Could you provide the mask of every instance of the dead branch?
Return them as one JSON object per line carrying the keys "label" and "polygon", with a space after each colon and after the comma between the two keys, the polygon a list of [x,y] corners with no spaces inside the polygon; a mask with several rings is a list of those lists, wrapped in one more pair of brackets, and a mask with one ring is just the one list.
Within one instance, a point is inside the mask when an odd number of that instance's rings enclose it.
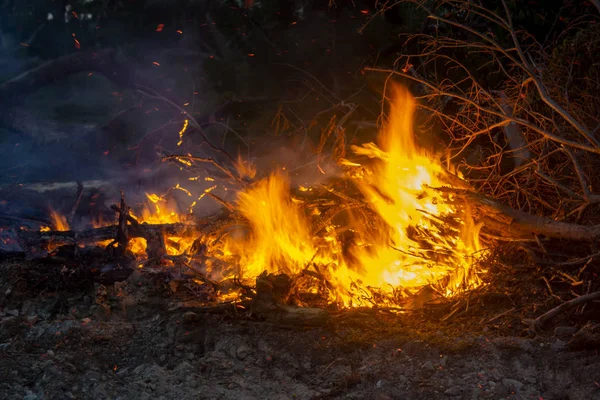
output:
{"label": "dead branch", "polygon": [[83,184],[81,181],[77,182],[77,191],[75,201],[67,220],[71,226],[72,223],[80,203],[83,193],[84,188]]}
{"label": "dead branch", "polygon": [[[119,224],[103,227],[80,231],[47,231],[43,232],[20,230],[15,233],[25,253],[31,255],[40,254],[39,250],[51,243],[55,246],[64,245],[74,245],[95,243],[110,240],[116,240],[119,230]],[[150,239],[159,235],[181,236],[192,235],[199,229],[209,223],[207,222],[200,221],[192,223],[158,224],[131,224],[127,226],[127,234],[129,239],[140,237]]]}
{"label": "dead branch", "polygon": [[504,235],[520,238],[528,237],[531,238],[537,235],[552,238],[586,242],[600,239],[600,226],[589,226],[557,221],[547,217],[533,215],[520,210],[514,209],[494,200],[477,193],[466,191],[455,191],[456,194],[463,199],[470,205],[479,209],[483,216],[482,221],[487,227],[499,232]]}
{"label": "dead branch", "polygon": [[32,69],[28,70],[13,78],[2,83],[0,87],[0,103],[9,103],[14,105],[15,101],[21,100],[26,96],[43,87],[61,78],[77,73],[94,71],[102,74],[108,79],[114,81],[123,86],[129,86],[131,82],[131,72],[122,66],[116,64],[114,57],[115,53],[115,49],[102,49],[94,51],[79,52],[67,55],[58,59],[49,61]]}
{"label": "dead branch", "polygon": [[112,245],[116,243],[118,246],[118,250],[122,257],[128,247],[129,239],[128,231],[128,227],[129,207],[126,205],[124,192],[121,190],[121,195],[120,206],[118,210],[119,216],[118,221],[118,225],[117,234],[115,240],[110,244]]}
{"label": "dead branch", "polygon": [[[34,183],[12,184],[6,184],[0,185],[0,193],[15,190],[31,191],[42,194],[61,190],[70,191],[78,191],[79,182],[72,181],[70,182],[42,182]],[[103,180],[90,180],[88,181],[81,181],[83,188],[83,192],[96,189],[102,189],[107,190],[115,183]]]}
{"label": "dead branch", "polygon": [[542,331],[546,323],[553,318],[559,314],[576,307],[594,300],[600,299],[600,291],[589,293],[590,294],[583,295],[569,301],[565,302],[543,314],[535,319],[523,321],[531,327],[534,332],[538,332]]}
{"label": "dead branch", "polygon": [[163,156],[162,161],[173,161],[188,167],[192,166],[192,162],[207,163],[212,165],[225,174],[230,179],[235,182],[242,183],[244,182],[242,178],[235,176],[231,170],[226,167],[222,165],[213,158],[209,158],[197,157],[189,155],[169,155],[167,156]]}

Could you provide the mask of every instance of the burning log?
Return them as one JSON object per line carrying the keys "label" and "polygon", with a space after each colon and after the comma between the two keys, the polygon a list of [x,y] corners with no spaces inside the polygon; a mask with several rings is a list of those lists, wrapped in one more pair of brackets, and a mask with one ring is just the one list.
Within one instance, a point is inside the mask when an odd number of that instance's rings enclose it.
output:
{"label": "burning log", "polygon": [[[46,256],[45,252],[40,252],[40,249],[46,247],[50,242],[54,245],[80,245],[101,242],[109,240],[114,240],[118,236],[119,226],[117,225],[108,226],[80,231],[31,231],[23,230],[15,232],[24,251],[28,257],[38,258]],[[140,224],[128,225],[127,234],[129,239],[141,237],[147,239],[149,250],[152,243],[156,243],[156,238],[164,235],[175,236],[191,235],[201,226],[196,223],[152,224]]]}
{"label": "burning log", "polygon": [[598,240],[600,236],[600,225],[588,226],[554,220],[548,217],[533,215],[510,207],[477,193],[470,191],[443,188],[439,190],[452,192],[472,206],[480,210],[482,216],[481,221],[486,227],[500,233],[502,237],[521,238],[532,238],[536,236],[543,236],[549,238],[588,242]]}

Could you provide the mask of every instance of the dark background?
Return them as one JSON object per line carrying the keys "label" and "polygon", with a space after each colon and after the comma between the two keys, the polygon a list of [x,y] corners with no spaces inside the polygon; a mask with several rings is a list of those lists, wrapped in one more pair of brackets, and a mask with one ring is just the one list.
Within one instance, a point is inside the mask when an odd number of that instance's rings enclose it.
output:
{"label": "dark background", "polygon": [[[189,153],[230,163],[227,157],[206,145],[205,138],[232,156],[240,154],[257,162],[261,171],[280,164],[299,171],[299,183],[312,180],[317,170],[301,169],[313,159],[320,135],[332,117],[342,118],[346,102],[358,105],[346,126],[353,142],[374,140],[386,74],[366,73],[364,67],[403,68],[395,63],[398,56],[420,50],[402,39],[403,34],[431,33],[435,29],[450,29],[433,26],[414,5],[363,1],[292,0],[180,1],[93,0],[67,1],[37,0],[0,1],[0,79],[3,89],[0,104],[0,183],[6,185],[48,182],[107,180],[143,199],[144,191],[166,190],[181,179],[180,170],[160,163],[165,154]],[[564,39],[563,29],[591,9],[589,3],[562,1],[509,1],[516,25],[529,31],[535,40],[549,47]],[[43,81],[14,87],[6,83],[47,63],[59,63],[62,58],[64,65]],[[204,136],[192,127],[186,131],[182,146],[176,146],[185,117],[184,110],[202,124]],[[112,52],[91,68],[74,71],[72,67],[85,58],[105,50]],[[444,16],[460,18],[441,2],[425,2]],[[490,87],[499,85],[482,68],[479,72]],[[424,140],[434,147],[445,141],[441,138]],[[478,29],[486,29],[484,21],[469,20]],[[500,10],[500,2],[488,1],[487,7]],[[458,54],[467,62],[477,63],[476,58]],[[497,31],[499,41],[509,40]]]}

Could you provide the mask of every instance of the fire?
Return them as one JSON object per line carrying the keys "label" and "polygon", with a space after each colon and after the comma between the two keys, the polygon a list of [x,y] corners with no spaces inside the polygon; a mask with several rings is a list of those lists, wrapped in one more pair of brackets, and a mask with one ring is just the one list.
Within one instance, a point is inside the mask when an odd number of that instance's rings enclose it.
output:
{"label": "fire", "polygon": [[65,216],[62,215],[53,209],[52,208],[50,214],[52,221],[54,230],[59,231],[68,231],[70,228],[69,224]]}
{"label": "fire", "polygon": [[256,277],[266,270],[270,272],[280,272],[292,275],[299,273],[313,257],[315,250],[309,229],[308,222],[302,211],[290,196],[290,185],[283,175],[274,174],[258,182],[249,190],[239,193],[237,206],[240,212],[249,222],[250,233],[244,240],[240,240],[241,232],[231,237],[227,244],[230,253],[243,255],[240,265],[240,275],[244,277]]}
{"label": "fire", "polygon": [[[40,227],[40,232],[48,232],[52,230],[59,231],[69,231],[70,227],[66,217],[55,210],[51,208],[50,211],[50,216],[52,223],[52,227],[48,226],[44,226]],[[47,247],[47,251],[51,253],[57,248],[53,243],[48,243]]]}
{"label": "fire", "polygon": [[[163,197],[153,193],[149,194],[147,192],[146,196],[149,202],[141,210],[139,216],[132,213],[132,216],[141,223],[156,224],[169,224],[181,222],[185,219],[180,213],[176,212],[176,206]],[[194,238],[190,237],[182,237],[170,236],[164,238],[166,250],[168,255],[179,255],[192,245]],[[147,244],[145,238],[132,238],[129,242],[129,250],[136,256],[141,257],[145,256]],[[179,185],[175,188],[183,190]]]}
{"label": "fire", "polygon": [[[330,285],[329,300],[346,306],[365,305],[357,299],[364,293],[376,291],[389,297],[401,290],[411,294],[428,285],[435,287],[443,295],[450,295],[480,285],[474,256],[482,251],[478,239],[480,227],[475,225],[467,210],[463,210],[454,205],[436,189],[445,185],[443,178],[446,173],[439,161],[417,146],[412,128],[415,102],[406,89],[395,88],[396,100],[390,109],[390,122],[378,137],[378,144],[370,143],[352,148],[355,154],[372,160],[366,165],[346,160],[340,162],[348,168],[347,177],[365,197],[369,212],[348,214],[348,224],[345,228],[331,224],[325,228],[325,237],[312,237],[310,232],[311,216],[320,214],[319,209],[306,212],[304,203],[290,195],[289,181],[285,175],[276,172],[238,195],[237,208],[249,223],[249,232],[239,231],[229,237],[225,244],[225,258],[228,263],[236,263],[241,280],[251,281],[264,271],[299,276],[312,264]],[[339,230],[352,233],[353,243],[345,256]],[[308,286],[305,291],[317,290]]]}
{"label": "fire", "polygon": [[[406,89],[395,88],[396,99],[390,110],[390,122],[378,137],[378,146],[371,143],[360,147],[352,147],[355,153],[375,159],[377,163],[354,181],[380,219],[377,227],[368,231],[362,230],[359,234],[368,245],[356,250],[356,256],[368,272],[364,278],[369,284],[416,288],[448,278],[443,288],[445,295],[449,295],[462,288],[476,287],[479,283],[476,275],[471,273],[473,269],[473,256],[481,250],[478,239],[480,226],[475,226],[468,212],[453,207],[433,188],[445,186],[443,179],[445,172],[440,163],[416,145],[412,127],[415,101]],[[458,219],[459,230],[451,233],[444,229],[443,220],[448,218]]]}
{"label": "fire", "polygon": [[[199,232],[188,237],[164,237],[167,255],[189,255],[194,243],[201,241],[205,247],[203,266],[208,278],[214,281],[232,278],[251,286],[263,272],[289,275],[297,292],[322,295],[326,301],[347,307],[392,304],[426,287],[432,288],[444,297],[481,286],[480,274],[484,272],[477,261],[487,254],[479,242],[479,225],[475,224],[469,210],[459,204],[442,188],[449,185],[448,172],[434,156],[418,146],[413,129],[416,102],[406,89],[396,87],[394,93],[396,98],[390,108],[389,122],[377,137],[377,142],[351,147],[355,159],[338,161],[346,173],[336,181],[354,189],[354,194],[336,194],[336,200],[323,202],[306,200],[323,192],[318,187],[298,186],[298,197],[293,196],[289,178],[281,171],[254,182],[238,193],[235,203],[228,207],[236,219],[228,228],[214,235]],[[147,194],[146,206],[132,215],[139,223],[166,224],[185,222],[189,216],[176,211],[177,207],[163,196]],[[256,177],[256,168],[240,157],[237,161],[238,176],[249,181]],[[128,249],[139,258],[145,257],[146,243],[143,238],[131,238]],[[66,219],[53,211],[51,215],[55,230],[69,230]],[[191,201],[190,214],[194,205],[218,185],[205,189],[198,199]],[[172,188],[192,196],[190,191],[178,185]],[[341,209],[333,217],[324,217],[337,206]],[[223,293],[220,298],[235,297],[236,293]],[[326,189],[334,194],[333,186]]]}

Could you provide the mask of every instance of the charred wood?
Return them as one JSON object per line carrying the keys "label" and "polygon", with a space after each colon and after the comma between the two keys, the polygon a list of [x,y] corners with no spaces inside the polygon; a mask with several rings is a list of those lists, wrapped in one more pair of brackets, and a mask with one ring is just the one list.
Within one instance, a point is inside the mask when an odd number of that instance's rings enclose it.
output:
{"label": "charred wood", "polygon": [[[88,244],[110,240],[115,240],[118,234],[119,228],[118,224],[104,227],[80,231],[49,231],[43,232],[22,230],[15,233],[25,253],[34,258],[44,257],[39,250],[51,243],[55,246]],[[128,225],[127,232],[129,239],[139,237],[146,238],[150,244],[154,238],[165,234],[174,236],[194,234],[201,225],[182,223],[177,223],[173,224],[146,224]]]}

